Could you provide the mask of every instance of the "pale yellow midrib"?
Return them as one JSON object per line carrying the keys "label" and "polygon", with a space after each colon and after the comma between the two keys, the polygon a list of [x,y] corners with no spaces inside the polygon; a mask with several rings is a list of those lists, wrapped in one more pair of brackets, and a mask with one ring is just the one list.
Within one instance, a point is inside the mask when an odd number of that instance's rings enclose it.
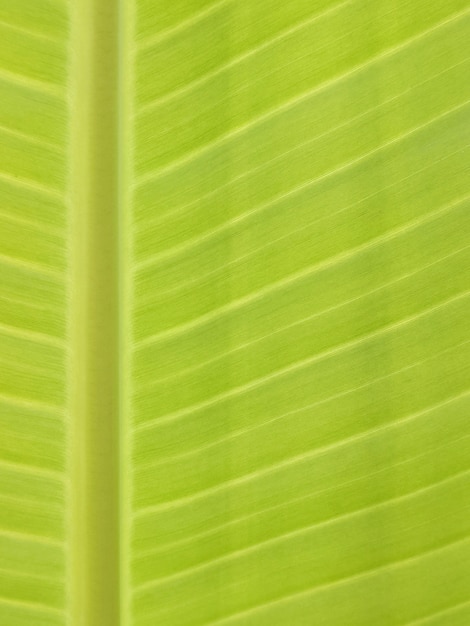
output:
{"label": "pale yellow midrib", "polygon": [[132,326],[130,317],[132,294],[131,268],[133,264],[132,219],[132,185],[134,154],[133,119],[133,92],[130,86],[134,85],[135,39],[134,35],[135,27],[134,3],[127,0],[116,0],[119,4],[119,26],[118,59],[119,74],[118,141],[118,178],[119,208],[118,243],[120,252],[118,261],[119,281],[119,352],[121,359],[119,379],[121,416],[119,422],[119,603],[119,626],[131,626],[131,582],[130,577],[131,511],[132,492],[130,471],[131,465],[131,434],[130,430],[131,416],[131,364]]}
{"label": "pale yellow midrib", "polygon": [[120,572],[119,527],[119,363],[119,279],[118,142],[118,86],[119,0],[82,0],[72,3],[69,77],[71,94],[70,111],[70,224],[69,239],[70,261],[69,336],[71,355],[69,370],[70,424],[68,445],[70,477],[67,624],[71,626],[119,626],[119,584]]}

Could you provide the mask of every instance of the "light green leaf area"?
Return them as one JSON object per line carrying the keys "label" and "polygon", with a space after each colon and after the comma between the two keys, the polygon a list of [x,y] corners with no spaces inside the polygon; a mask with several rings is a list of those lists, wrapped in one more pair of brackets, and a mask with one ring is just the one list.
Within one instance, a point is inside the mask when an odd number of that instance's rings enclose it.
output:
{"label": "light green leaf area", "polygon": [[[21,626],[468,626],[470,621],[470,15],[468,0],[118,0],[0,0],[0,625]],[[102,286],[107,276],[119,280],[119,312],[106,322],[114,287]],[[114,545],[116,492],[105,488],[119,482],[120,546]],[[120,228],[117,268],[112,233],[105,227],[114,221]],[[119,4],[120,24],[107,23],[106,13]],[[116,432],[120,433],[120,468],[113,465]],[[113,602],[121,606],[119,619],[101,607]],[[113,66],[121,77],[115,94],[111,76]],[[100,220],[111,207],[117,217]]]}
{"label": "light green leaf area", "polygon": [[67,252],[67,215],[66,204],[67,152],[66,131],[68,122],[67,87],[67,23],[64,6],[59,2],[5,2],[0,1],[0,624],[7,626],[63,626],[66,622],[66,501],[68,477],[66,473],[66,434],[67,430],[66,385],[67,342],[66,332]]}
{"label": "light green leaf area", "polygon": [[131,376],[132,498],[130,551],[133,625],[345,626],[470,623],[470,421],[469,371],[470,187],[470,16],[466,0],[348,0],[179,2],[136,0],[136,20],[132,220],[133,236],[131,320],[133,348]]}

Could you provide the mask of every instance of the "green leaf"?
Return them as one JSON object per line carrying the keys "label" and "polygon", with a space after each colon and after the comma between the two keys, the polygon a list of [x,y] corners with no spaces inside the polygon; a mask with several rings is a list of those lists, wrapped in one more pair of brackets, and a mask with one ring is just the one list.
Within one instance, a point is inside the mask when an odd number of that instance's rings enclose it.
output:
{"label": "green leaf", "polygon": [[9,626],[312,626],[457,626],[470,621],[470,426],[469,365],[470,195],[470,16],[467,0],[290,0],[82,0],[0,0],[0,623]]}
{"label": "green leaf", "polygon": [[61,625],[66,622],[67,489],[66,448],[68,415],[66,405],[67,322],[66,301],[68,275],[67,268],[67,209],[66,194],[67,160],[66,156],[67,96],[67,43],[62,32],[53,32],[52,24],[63,12],[57,2],[47,25],[48,2],[0,3],[0,386],[0,622],[6,626]]}

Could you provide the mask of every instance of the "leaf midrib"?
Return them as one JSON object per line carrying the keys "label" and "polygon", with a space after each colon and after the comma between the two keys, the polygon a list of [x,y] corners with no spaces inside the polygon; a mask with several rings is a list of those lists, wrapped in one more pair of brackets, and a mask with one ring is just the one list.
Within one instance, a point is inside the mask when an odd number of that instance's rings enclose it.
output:
{"label": "leaf midrib", "polygon": [[119,185],[120,151],[118,147],[120,87],[119,47],[120,43],[119,21],[121,5],[117,0],[84,0],[73,4],[69,75],[71,79],[70,134],[70,185],[69,190],[70,224],[69,241],[70,259],[69,338],[71,346],[69,368],[69,412],[71,421],[68,446],[70,470],[69,517],[66,524],[69,531],[70,563],[68,577],[68,591],[70,603],[70,622],[77,626],[117,626],[120,622],[119,475],[119,431],[120,415],[119,372],[120,368],[119,339],[120,310],[119,301]]}

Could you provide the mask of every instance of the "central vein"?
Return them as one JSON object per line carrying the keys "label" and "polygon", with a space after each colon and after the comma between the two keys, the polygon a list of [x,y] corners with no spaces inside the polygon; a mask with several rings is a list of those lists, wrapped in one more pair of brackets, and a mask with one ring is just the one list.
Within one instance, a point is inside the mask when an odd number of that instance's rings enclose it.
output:
{"label": "central vein", "polygon": [[119,62],[119,0],[81,0],[73,4],[70,79],[73,93],[70,109],[71,130],[70,239],[71,268],[70,309],[71,360],[70,365],[70,421],[69,451],[71,472],[70,487],[71,516],[70,521],[69,595],[71,611],[71,626],[119,626],[119,607],[120,554],[119,545],[119,362],[119,219],[118,192],[119,150],[118,146]]}

